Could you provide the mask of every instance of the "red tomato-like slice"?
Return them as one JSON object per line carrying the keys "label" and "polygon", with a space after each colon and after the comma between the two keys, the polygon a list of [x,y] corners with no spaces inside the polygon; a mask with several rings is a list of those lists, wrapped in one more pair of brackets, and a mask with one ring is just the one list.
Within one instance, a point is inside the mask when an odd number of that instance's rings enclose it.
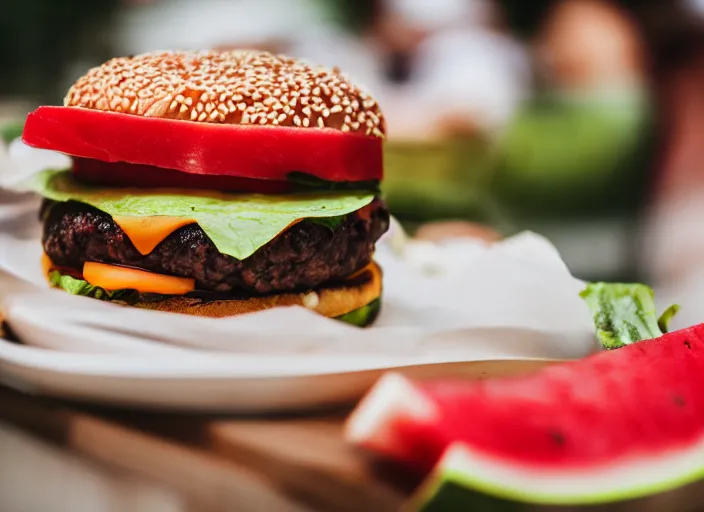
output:
{"label": "red tomato-like slice", "polygon": [[110,163],[89,159],[74,157],[73,162],[73,173],[77,180],[90,185],[118,187],[159,188],[175,188],[213,190],[224,192],[246,192],[266,194],[279,194],[291,191],[293,186],[292,182],[245,178],[234,176],[195,174],[145,165],[123,163],[125,162]]}
{"label": "red tomato-like slice", "polygon": [[324,180],[342,182],[381,181],[383,177],[383,151],[381,138],[348,133],[329,128],[301,128],[266,126],[212,124],[188,121],[146,117],[74,107],[41,106],[28,116],[22,138],[26,145],[60,152],[73,156],[113,163],[122,162],[176,170],[197,175],[216,175],[264,180],[286,181],[287,175],[293,172],[305,173]]}

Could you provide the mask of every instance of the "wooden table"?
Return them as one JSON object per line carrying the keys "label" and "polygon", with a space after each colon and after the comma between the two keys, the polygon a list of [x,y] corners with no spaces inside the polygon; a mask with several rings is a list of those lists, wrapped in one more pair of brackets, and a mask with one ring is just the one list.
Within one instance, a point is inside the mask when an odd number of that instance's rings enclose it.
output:
{"label": "wooden table", "polygon": [[[144,510],[164,512],[237,510],[286,511],[324,510],[337,511],[396,511],[415,485],[414,479],[383,467],[344,443],[341,434],[344,411],[332,412],[325,416],[309,417],[231,418],[130,412],[85,407],[27,395],[0,387],[0,455],[17,449],[17,438],[30,438],[35,445],[29,452],[43,452],[48,463],[40,464],[41,457],[13,457],[25,465],[19,471],[42,473],[50,464],[49,478],[69,479],[74,490],[59,497],[54,506],[66,499],[66,511],[79,512],[84,506],[86,511],[141,510],[132,506],[142,500],[151,507]],[[0,511],[10,512],[12,494],[24,494],[26,501],[33,497],[30,491],[15,488],[6,495],[0,482]],[[0,465],[0,481],[18,479],[18,470],[14,463]],[[45,511],[36,503],[15,508],[23,512]],[[67,465],[84,478],[71,477],[62,468]],[[23,482],[25,487],[37,483],[38,475]],[[76,492],[87,497],[84,502],[75,499]],[[96,493],[101,494],[104,505],[98,506]],[[52,512],[63,512],[64,508],[51,508]]]}

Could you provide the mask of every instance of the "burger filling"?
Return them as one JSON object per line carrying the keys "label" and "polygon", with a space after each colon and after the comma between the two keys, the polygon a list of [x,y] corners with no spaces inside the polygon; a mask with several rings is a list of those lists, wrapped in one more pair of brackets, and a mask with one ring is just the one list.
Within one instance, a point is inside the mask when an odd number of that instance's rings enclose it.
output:
{"label": "burger filling", "polygon": [[378,312],[382,270],[371,261],[375,243],[389,227],[389,214],[377,193],[383,174],[384,118],[376,101],[337,71],[264,52],[235,51],[231,52],[162,52],[111,60],[83,75],[68,92],[63,106],[40,107],[27,117],[22,140],[32,147],[61,152],[74,158],[71,170],[43,172],[31,179],[28,188],[44,197],[44,268],[52,285],[78,295],[130,303],[143,307],[211,316],[227,316],[274,307],[301,304],[325,316],[365,326]]}
{"label": "burger filling", "polygon": [[137,249],[133,241],[109,214],[87,204],[75,201],[62,202],[46,201],[43,210],[44,221],[43,244],[45,253],[57,268],[73,269],[80,274],[86,262],[99,262],[125,266],[170,276],[194,279],[194,290],[237,296],[299,291],[316,288],[324,284],[342,280],[370,263],[375,243],[388,228],[389,214],[381,200],[376,198],[365,207],[349,214],[331,218],[305,219],[291,226],[246,258],[238,259],[220,251],[197,223],[188,223],[172,231],[148,253],[144,254]]}

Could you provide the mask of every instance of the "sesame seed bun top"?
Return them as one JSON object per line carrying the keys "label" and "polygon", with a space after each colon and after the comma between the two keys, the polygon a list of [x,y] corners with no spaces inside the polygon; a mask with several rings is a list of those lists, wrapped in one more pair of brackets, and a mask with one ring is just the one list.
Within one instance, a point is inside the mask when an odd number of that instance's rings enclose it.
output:
{"label": "sesame seed bun top", "polygon": [[65,105],[151,117],[157,117],[209,123],[276,125],[281,126],[320,128],[327,127],[343,131],[384,138],[385,123],[377,102],[362,90],[340,74],[339,70],[312,66],[299,60],[257,51],[160,52],[113,59],[98,67],[92,69],[71,87],[64,101]]}

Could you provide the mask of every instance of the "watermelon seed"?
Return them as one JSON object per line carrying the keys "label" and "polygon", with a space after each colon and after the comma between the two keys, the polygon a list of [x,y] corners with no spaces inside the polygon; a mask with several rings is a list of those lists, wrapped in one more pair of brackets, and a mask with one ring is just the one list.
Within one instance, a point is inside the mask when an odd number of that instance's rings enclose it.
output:
{"label": "watermelon seed", "polygon": [[673,398],[673,400],[676,406],[681,407],[685,406],[685,402],[684,398],[678,395],[674,395]]}
{"label": "watermelon seed", "polygon": [[550,434],[554,442],[559,446],[563,446],[565,443],[565,438],[561,433],[554,431],[550,433]]}
{"label": "watermelon seed", "polygon": [[691,348],[691,344],[687,339],[686,341],[685,339],[684,344],[687,348],[691,350],[692,346]]}

